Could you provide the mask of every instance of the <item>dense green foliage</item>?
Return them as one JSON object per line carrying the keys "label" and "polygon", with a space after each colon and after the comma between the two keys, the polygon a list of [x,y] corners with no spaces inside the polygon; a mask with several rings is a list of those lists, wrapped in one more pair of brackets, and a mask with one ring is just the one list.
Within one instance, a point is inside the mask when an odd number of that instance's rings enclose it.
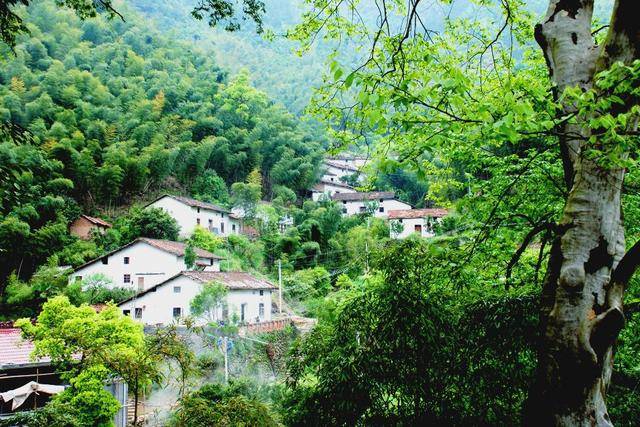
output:
{"label": "dense green foliage", "polygon": [[[243,181],[256,167],[262,174],[262,196],[271,197],[276,186],[285,186],[296,192],[306,189],[316,178],[321,155],[317,141],[303,125],[251,86],[247,73],[228,81],[225,73],[211,59],[187,45],[169,40],[130,11],[125,22],[100,17],[82,22],[70,11],[44,2],[30,5],[25,22],[31,34],[19,38],[15,57],[10,56],[6,47],[1,47],[8,56],[0,70],[0,120],[28,129],[32,141],[19,145],[6,139],[0,140],[0,161],[3,178],[0,182],[0,283],[14,270],[21,279],[28,278],[51,254],[79,244],[60,258],[59,263],[76,265],[97,252],[75,255],[85,247],[66,234],[67,225],[81,213],[99,210],[114,214],[118,206],[129,203],[145,193],[172,189],[222,203],[228,203],[228,187],[236,181]],[[131,227],[116,237],[124,243],[158,226],[137,224],[134,218]],[[173,238],[175,230],[149,231],[149,236]],[[113,242],[103,242],[106,248],[113,248]]]}

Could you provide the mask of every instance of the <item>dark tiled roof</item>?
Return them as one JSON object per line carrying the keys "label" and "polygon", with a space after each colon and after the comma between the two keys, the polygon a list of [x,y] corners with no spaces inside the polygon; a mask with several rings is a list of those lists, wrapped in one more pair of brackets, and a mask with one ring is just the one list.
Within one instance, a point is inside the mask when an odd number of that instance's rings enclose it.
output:
{"label": "dark tiled roof", "polygon": [[[184,256],[187,245],[184,243],[166,240],[153,239],[147,238],[140,238],[136,240],[147,243],[157,248],[174,254],[180,256]],[[198,248],[194,248],[194,251],[198,257],[219,259],[223,259],[223,258],[203,249]]]}
{"label": "dark tiled roof", "polygon": [[388,219],[410,219],[430,217],[440,218],[445,216],[449,213],[447,209],[439,208],[429,208],[425,209],[398,210],[390,210],[388,213]]}
{"label": "dark tiled roof", "polygon": [[341,182],[335,182],[327,180],[321,179],[319,183],[314,186],[313,189],[317,191],[323,191],[322,186],[322,184],[330,185],[347,189],[353,189],[353,187],[345,183]]}
{"label": "dark tiled roof", "polygon": [[219,212],[229,213],[229,210],[214,204],[193,199],[188,197],[166,194],[156,199],[147,205],[148,206],[165,197],[169,197],[174,199],[189,206],[204,209],[211,210]]}
{"label": "dark tiled roof", "polygon": [[355,172],[359,172],[360,170],[356,167],[346,164],[334,161],[329,160],[325,160],[325,164],[336,168],[348,170]]}
{"label": "dark tiled roof", "polygon": [[206,283],[214,281],[223,283],[230,289],[248,289],[252,290],[267,289],[277,289],[277,287],[268,281],[254,276],[252,274],[245,272],[219,272],[197,271],[186,271],[181,274],[202,283]]}
{"label": "dark tiled roof", "polygon": [[230,290],[260,290],[269,289],[274,290],[279,288],[270,282],[264,279],[258,278],[246,272],[217,272],[195,271],[183,271],[158,284],[155,285],[144,291],[139,293],[133,297],[118,303],[118,307],[136,298],[138,298],[150,292],[156,291],[159,288],[166,285],[175,279],[181,276],[187,277],[199,283],[219,282],[223,284]]}
{"label": "dark tiled roof", "polygon": [[112,226],[113,225],[99,218],[86,215],[82,214],[81,217],[96,225],[102,226],[104,227],[111,228]]}
{"label": "dark tiled roof", "polygon": [[332,200],[343,201],[355,201],[366,200],[387,199],[391,199],[395,198],[395,193],[392,191],[379,191],[375,192],[367,192],[345,193],[337,193],[332,196]]}

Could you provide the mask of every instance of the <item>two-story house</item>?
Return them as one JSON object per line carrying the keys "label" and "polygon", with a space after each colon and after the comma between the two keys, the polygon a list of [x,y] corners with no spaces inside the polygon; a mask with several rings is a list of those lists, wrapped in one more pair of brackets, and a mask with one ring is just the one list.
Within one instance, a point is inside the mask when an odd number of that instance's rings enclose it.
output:
{"label": "two-story house", "polygon": [[395,193],[391,191],[377,191],[375,192],[336,193],[332,196],[332,200],[342,205],[342,212],[344,216],[349,216],[370,212],[374,217],[387,218],[389,210],[401,210],[412,209],[412,206],[395,198]]}
{"label": "two-story house", "polygon": [[[111,280],[113,287],[122,287],[143,291],[171,277],[179,272],[187,269],[185,261],[186,244],[179,242],[146,238],[138,238],[132,242],[101,257],[91,261],[75,269],[68,279],[72,281],[79,281],[96,274],[103,274]],[[220,262],[222,258],[202,249],[194,248],[196,259],[192,269],[208,271],[220,271]]]}
{"label": "two-story house", "polygon": [[277,292],[277,287],[268,281],[244,272],[185,271],[181,272],[119,304],[118,305],[124,313],[147,325],[166,325],[192,315],[190,308],[191,301],[196,297],[205,284],[213,282],[223,284],[228,290],[225,302],[208,317],[194,319],[196,324],[202,325],[211,321],[224,320],[236,317],[239,322],[250,324],[270,321],[272,309],[272,293]]}
{"label": "two-story house", "polygon": [[430,237],[434,236],[434,228],[448,213],[447,209],[437,208],[430,208],[426,209],[396,210],[389,211],[388,216],[392,238],[402,239],[414,234],[424,237]]}
{"label": "two-story house", "polygon": [[334,182],[328,181],[323,178],[320,182],[313,187],[311,191],[311,197],[313,201],[317,201],[323,198],[327,198],[330,199],[334,194],[341,193],[356,193],[355,189],[349,185],[338,181]]}
{"label": "two-story house", "polygon": [[175,219],[180,227],[180,238],[188,238],[193,232],[196,226],[200,226],[218,235],[225,236],[232,234],[239,234],[241,226],[240,220],[236,217],[228,210],[214,204],[200,201],[188,197],[169,195],[163,195],[146,206],[145,208],[153,207],[162,209]]}

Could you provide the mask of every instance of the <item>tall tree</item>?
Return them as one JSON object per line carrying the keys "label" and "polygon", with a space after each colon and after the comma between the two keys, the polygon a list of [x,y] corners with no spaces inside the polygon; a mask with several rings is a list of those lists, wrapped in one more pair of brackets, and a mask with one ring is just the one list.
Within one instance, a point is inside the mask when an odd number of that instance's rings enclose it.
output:
{"label": "tall tree", "polygon": [[[594,114],[577,114],[577,118],[561,124],[559,141],[568,194],[550,258],[547,278],[543,290],[541,315],[545,330],[539,361],[539,374],[531,395],[529,419],[557,425],[611,425],[605,399],[612,375],[614,343],[624,324],[623,305],[623,289],[640,262],[640,242],[636,244],[625,254],[625,235],[621,209],[622,185],[625,174],[625,163],[618,161],[604,163],[601,157],[590,155],[594,149],[615,153],[617,160],[625,159],[630,151],[625,142],[614,142],[605,126],[593,126]],[[551,0],[544,20],[535,29],[536,39],[544,52],[550,75],[559,94],[576,87],[597,97],[612,97],[612,88],[597,83],[595,76],[610,69],[617,63],[637,67],[636,60],[640,59],[640,22],[633,17],[637,4],[628,0],[616,0],[606,39],[598,46],[592,33],[594,0],[567,1]],[[618,130],[636,132],[638,99],[630,90],[607,112],[614,120],[633,112],[627,125]],[[569,97],[560,100],[564,115],[570,117],[576,113],[576,103]],[[637,89],[637,74],[632,73],[635,83]]]}
{"label": "tall tree", "polygon": [[[611,425],[605,402],[612,371],[612,347],[625,322],[622,308],[624,287],[640,263],[640,242],[626,252],[622,204],[625,171],[635,173],[637,148],[640,24],[634,17],[632,1],[616,0],[605,37],[594,26],[594,0],[550,0],[544,20],[534,28],[522,1],[481,2],[486,6],[501,5],[502,15],[499,22],[481,11],[482,20],[456,19],[441,14],[443,21],[434,32],[438,8],[415,0],[405,6],[380,0],[372,14],[356,1],[347,2],[324,0],[309,2],[310,12],[292,36],[309,45],[324,29],[328,35],[355,35],[357,43],[372,43],[360,67],[342,66],[337,55],[332,59],[330,83],[320,91],[316,105],[319,114],[333,122],[347,145],[377,133],[382,140],[381,158],[391,149],[398,159],[385,161],[410,163],[422,172],[451,179],[459,169],[472,173],[467,184],[479,189],[471,198],[486,199],[489,193],[495,197],[469,253],[480,252],[495,228],[510,225],[511,231],[523,234],[523,243],[507,266],[506,283],[509,287],[510,269],[537,235],[542,235],[541,261],[546,255],[545,241],[552,241],[541,304],[541,336],[538,377],[531,391],[526,419],[536,425]],[[534,37],[542,49],[547,65],[537,59],[541,54],[530,49]],[[465,16],[464,5],[454,2],[458,16]],[[564,183],[556,182],[556,169],[564,176]],[[459,274],[459,266],[452,267],[452,281]],[[547,183],[534,189],[532,179]],[[514,48],[522,51],[522,55],[513,55]]]}

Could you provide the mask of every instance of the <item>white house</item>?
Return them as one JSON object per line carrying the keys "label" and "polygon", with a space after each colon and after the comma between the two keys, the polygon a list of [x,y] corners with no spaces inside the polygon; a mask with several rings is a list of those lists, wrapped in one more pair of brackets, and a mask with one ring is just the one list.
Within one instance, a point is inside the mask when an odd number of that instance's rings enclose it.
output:
{"label": "white house", "polygon": [[[113,287],[123,287],[143,291],[161,282],[187,268],[184,259],[186,247],[184,243],[146,238],[140,238],[122,247],[75,269],[69,277],[70,281],[80,281],[95,274],[103,274],[111,279]],[[202,249],[194,248],[196,256],[195,269],[209,271],[219,271],[222,258]]]}
{"label": "white house", "polygon": [[341,193],[356,193],[356,190],[351,186],[341,182],[336,182],[328,181],[323,178],[320,182],[313,187],[311,191],[311,197],[313,201],[317,201],[324,197],[330,199],[334,194]]}
{"label": "white house", "polygon": [[146,325],[166,325],[191,315],[190,304],[205,284],[212,282],[220,283],[226,286],[228,290],[226,304],[215,313],[215,319],[195,318],[195,324],[202,325],[212,320],[222,320],[237,316],[240,322],[250,324],[271,321],[272,294],[276,295],[277,287],[268,281],[244,272],[227,272],[183,271],[123,302],[118,305],[125,315],[130,315]]}
{"label": "white house", "polygon": [[348,216],[370,212],[376,217],[386,218],[390,210],[401,210],[412,209],[412,206],[404,202],[395,199],[395,193],[391,191],[378,191],[376,192],[337,193],[331,197],[335,202],[342,205],[342,211],[343,215]]}
{"label": "white house", "polygon": [[391,232],[391,237],[399,239],[405,238],[415,233],[422,237],[432,237],[434,234],[434,226],[442,220],[448,213],[447,209],[437,208],[429,209],[392,210],[388,214]]}
{"label": "white house", "polygon": [[358,167],[348,162],[343,161],[329,160],[324,160],[324,167],[325,171],[322,179],[331,182],[343,182],[342,178],[348,177],[354,175],[358,175],[359,180],[363,179],[363,176],[361,172],[361,167]]}
{"label": "white house", "polygon": [[145,208],[153,207],[162,209],[175,219],[180,227],[180,237],[185,238],[189,237],[198,225],[218,235],[225,236],[232,234],[239,234],[241,225],[239,220],[228,210],[213,204],[196,200],[186,197],[170,195],[163,195],[146,206]]}

